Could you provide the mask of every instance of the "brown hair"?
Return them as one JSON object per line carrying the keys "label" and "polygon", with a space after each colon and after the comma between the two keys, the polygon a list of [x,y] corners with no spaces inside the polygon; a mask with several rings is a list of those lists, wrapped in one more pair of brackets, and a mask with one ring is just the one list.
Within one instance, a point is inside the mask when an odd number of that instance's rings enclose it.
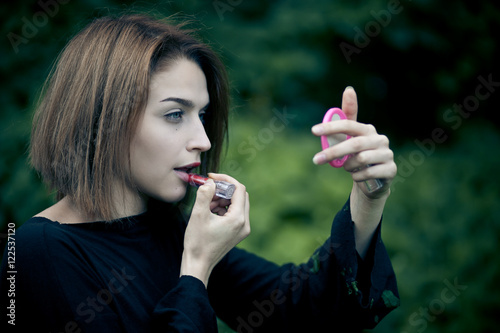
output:
{"label": "brown hair", "polygon": [[192,31],[183,30],[183,25],[173,25],[146,15],[124,15],[96,19],[75,36],[62,51],[44,85],[34,119],[31,140],[30,160],[33,166],[48,184],[56,190],[58,198],[69,196],[84,213],[108,220],[113,218],[115,213],[112,195],[112,180],[117,179],[126,184],[131,184],[129,147],[139,119],[146,106],[150,81],[155,71],[162,69],[173,61],[184,57],[198,64],[206,76],[210,103],[206,118],[205,128],[213,148],[202,156],[202,172],[217,170],[223,142],[226,136],[229,98],[227,74],[218,56],[205,44],[193,37]]}

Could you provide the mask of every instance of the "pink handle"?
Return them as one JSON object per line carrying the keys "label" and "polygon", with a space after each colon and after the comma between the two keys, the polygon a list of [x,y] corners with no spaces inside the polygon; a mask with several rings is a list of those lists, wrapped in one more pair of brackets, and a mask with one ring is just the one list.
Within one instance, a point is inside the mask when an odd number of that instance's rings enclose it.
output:
{"label": "pink handle", "polygon": [[[346,115],[343,112],[340,108],[330,108],[325,114],[323,119],[323,123],[326,123],[332,121],[343,119],[347,119]],[[340,140],[332,136],[334,135],[328,136],[324,136],[324,134],[321,138],[321,142],[323,150],[335,144],[331,144],[333,140],[337,142],[335,143],[339,143],[345,139]],[[333,160],[328,163],[334,167],[338,168],[342,167],[345,162],[349,156],[347,155],[341,158]],[[352,138],[347,134],[345,140]]]}

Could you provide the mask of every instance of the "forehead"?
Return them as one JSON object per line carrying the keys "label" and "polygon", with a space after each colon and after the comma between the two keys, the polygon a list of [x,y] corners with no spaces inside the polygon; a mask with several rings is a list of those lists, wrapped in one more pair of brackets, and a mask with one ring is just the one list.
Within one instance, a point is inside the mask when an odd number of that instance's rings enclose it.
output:
{"label": "forehead", "polygon": [[191,100],[196,103],[207,103],[209,99],[206,78],[200,67],[193,61],[185,59],[181,59],[172,63],[164,69],[160,70],[153,74],[149,90],[149,94],[151,102],[159,102],[165,98],[174,96]]}

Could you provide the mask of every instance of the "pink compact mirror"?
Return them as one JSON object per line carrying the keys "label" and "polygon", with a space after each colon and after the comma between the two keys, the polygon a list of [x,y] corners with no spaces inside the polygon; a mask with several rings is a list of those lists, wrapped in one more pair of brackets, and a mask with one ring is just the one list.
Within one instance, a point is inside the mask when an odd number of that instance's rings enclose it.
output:
{"label": "pink compact mirror", "polygon": [[[335,145],[350,138],[350,136],[345,134],[340,133],[326,136],[321,136],[321,141],[323,150],[327,148]],[[335,121],[348,118],[346,116],[340,108],[330,108],[326,113],[323,119],[323,124],[331,121]],[[342,158],[333,160],[329,163],[334,167],[338,168],[342,167],[345,162],[348,158],[348,154]]]}
{"label": "pink compact mirror", "polygon": [[[321,136],[321,142],[323,150],[327,148],[335,145],[341,142],[351,138],[351,136],[340,133],[325,136]],[[330,108],[326,113],[323,119],[323,123],[345,119],[348,119],[341,109],[337,108]],[[383,187],[383,181],[379,179],[371,179],[365,181],[366,186],[369,192],[375,191]],[[329,163],[334,167],[339,168],[343,166],[345,162],[349,157],[349,154],[341,158],[333,160]],[[366,166],[369,167],[370,165]]]}

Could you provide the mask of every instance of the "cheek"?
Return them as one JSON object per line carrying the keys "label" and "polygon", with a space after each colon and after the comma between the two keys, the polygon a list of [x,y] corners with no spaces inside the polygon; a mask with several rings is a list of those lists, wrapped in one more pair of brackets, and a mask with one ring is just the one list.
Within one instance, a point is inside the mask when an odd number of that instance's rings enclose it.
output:
{"label": "cheek", "polygon": [[172,132],[164,129],[160,130],[158,127],[151,126],[148,128],[140,130],[134,138],[131,145],[131,161],[132,175],[137,174],[145,176],[148,176],[148,173],[161,173],[161,170],[170,170],[170,164],[172,164],[176,161],[172,159],[177,155],[176,147],[180,144]]}
{"label": "cheek", "polygon": [[131,153],[132,164],[141,165],[142,168],[148,169],[157,167],[161,164],[165,165],[165,163],[169,162],[175,154],[173,148],[172,141],[149,140],[141,140],[137,141],[133,150],[133,156]]}
{"label": "cheek", "polygon": [[133,142],[131,148],[131,172],[132,180],[135,186],[141,193],[165,202],[176,202],[182,199],[185,194],[185,186],[183,186],[181,181],[173,170],[174,167],[179,166],[182,161],[182,142],[175,135],[175,129],[173,135],[170,130],[170,135],[165,134],[156,136],[151,133],[145,136],[138,136]]}

